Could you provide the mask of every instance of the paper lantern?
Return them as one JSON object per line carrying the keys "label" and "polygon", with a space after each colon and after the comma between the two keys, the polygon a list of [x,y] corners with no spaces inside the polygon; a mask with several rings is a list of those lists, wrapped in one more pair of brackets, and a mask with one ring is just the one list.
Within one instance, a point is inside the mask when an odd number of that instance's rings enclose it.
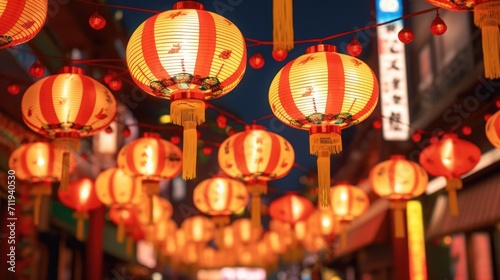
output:
{"label": "paper lantern", "polygon": [[210,215],[217,226],[217,227],[221,227],[229,223],[229,217],[230,215],[243,209],[246,205],[248,201],[248,192],[246,189],[244,184],[239,181],[229,178],[221,176],[207,179],[199,183],[195,188],[193,194],[193,201],[196,208],[205,214]]}
{"label": "paper lantern", "polygon": [[82,242],[84,238],[84,222],[88,217],[88,212],[102,206],[102,205],[97,196],[93,180],[87,177],[82,178],[70,183],[66,191],[58,190],[58,199],[67,207],[74,210],[74,217],[77,221],[76,230],[76,238]]}
{"label": "paper lantern", "polygon": [[117,225],[117,234],[116,239],[118,243],[124,242],[125,238],[126,229],[132,227],[137,226],[136,207],[135,205],[127,204],[112,204],[108,213],[111,221]]}
{"label": "paper lantern", "polygon": [[14,1],[4,0],[0,0],[0,49],[6,48],[25,43],[35,37],[42,28],[45,23],[48,9],[48,0],[18,0]]}
{"label": "paper lantern", "polygon": [[214,237],[215,229],[215,224],[209,219],[205,217],[201,216],[193,216],[186,219],[182,222],[181,227],[184,232],[187,242],[202,243],[206,243]]}
{"label": "paper lantern", "polygon": [[398,33],[398,37],[401,42],[405,44],[408,44],[412,42],[414,38],[414,34],[411,28],[406,27],[406,28],[401,29]]}
{"label": "paper lantern", "polygon": [[271,218],[287,223],[293,226],[298,222],[304,220],[314,211],[314,207],[310,201],[304,197],[293,194],[287,194],[273,201],[269,206],[268,211]]}
{"label": "paper lantern", "polygon": [[[101,172],[97,177],[95,183],[96,193],[99,200],[105,205],[109,207],[122,208],[131,208],[135,205],[141,203],[143,196],[141,182],[139,178],[135,178],[126,174],[122,169],[116,168],[111,168]],[[125,233],[125,224],[119,221],[118,225],[117,236],[117,241],[121,243],[124,239]]]}
{"label": "paper lantern", "polygon": [[173,212],[173,208],[170,202],[166,199],[156,195],[153,195],[151,199],[150,203],[140,203],[137,207],[137,219],[140,225],[144,226],[145,225],[150,225],[155,224],[159,222],[164,219],[168,219],[172,216]]}
{"label": "paper lantern", "polygon": [[62,161],[62,171],[60,189],[65,190],[69,181],[69,161],[71,152],[78,152],[80,138],[91,136],[108,127],[115,117],[117,109],[116,100],[107,88],[92,78],[83,74],[83,69],[72,66],[59,68],[58,74],[46,77],[36,82],[27,89],[22,98],[22,113],[25,124],[34,131],[41,135],[54,139],[54,145],[58,148],[64,150]]}
{"label": "paper lantern", "polygon": [[447,25],[446,24],[441,18],[438,11],[436,11],[436,16],[432,22],[430,26],[430,29],[431,33],[437,36],[443,35],[445,33],[447,29]]}
{"label": "paper lantern", "polygon": [[261,53],[256,53],[249,58],[249,63],[251,67],[255,69],[259,69],[263,67],[265,63],[265,61]]}
{"label": "paper lantern", "polygon": [[494,114],[488,118],[485,128],[486,132],[486,135],[489,141],[494,147],[499,148],[500,148],[500,111],[499,111]]}
{"label": "paper lantern", "polygon": [[217,235],[215,241],[216,244],[219,249],[228,249],[228,250],[234,247],[236,243],[236,240],[234,230],[232,225],[228,225],[220,229],[220,233],[217,233]]}
{"label": "paper lantern", "polygon": [[257,241],[261,238],[262,234],[262,228],[257,228],[253,227],[251,220],[243,218],[237,220],[232,223],[233,232],[236,244],[249,244]]}
{"label": "paper lantern", "polygon": [[37,61],[36,60],[29,68],[29,72],[31,76],[38,79],[44,77],[45,73],[45,68],[42,64]]}
{"label": "paper lantern", "polygon": [[372,190],[378,195],[383,198],[390,200],[390,208],[392,209],[395,223],[395,237],[405,237],[404,220],[404,212],[406,208],[406,202],[410,199],[421,195],[426,189],[428,181],[428,176],[424,168],[416,163],[406,160],[402,155],[393,155],[389,159],[378,164],[370,170],[369,178]]}
{"label": "paper lantern", "polygon": [[359,41],[354,37],[348,44],[346,48],[348,53],[352,56],[356,57],[360,55],[362,53],[363,47]]}
{"label": "paper lantern", "polygon": [[331,203],[329,198],[330,178],[330,155],[340,153],[342,149],[341,130],[357,124],[366,119],[375,108],[378,100],[378,81],[370,67],[360,60],[351,56],[336,53],[336,47],[331,45],[316,45],[308,48],[305,54],[290,62],[281,69],[272,81],[269,92],[269,102],[274,115],[284,123],[298,129],[308,130],[310,135],[310,153],[318,156],[318,168],[319,206],[327,206]]}
{"label": "paper lantern", "polygon": [[143,192],[149,197],[150,203],[153,196],[159,194],[160,190],[159,181],[174,178],[180,173],[182,167],[181,160],[182,154],[180,149],[175,145],[161,138],[159,134],[155,133],[145,133],[144,136],[129,143],[122,147],[118,154],[117,161],[118,167],[131,176],[140,178],[142,180]]}
{"label": "paper lantern", "polygon": [[440,141],[436,138],[431,139],[431,144],[420,153],[419,161],[423,168],[430,174],[434,176],[443,176],[447,179],[446,189],[448,193],[449,199],[450,214],[454,216],[458,216],[458,207],[456,195],[456,191],[462,188],[461,176],[474,168],[480,160],[481,155],[481,151],[475,144],[458,138],[456,134],[452,133],[448,133],[443,135]]}
{"label": "paper lantern", "polygon": [[425,0],[435,6],[454,11],[474,11],[474,23],[482,30],[482,42],[485,77],[492,79],[500,78],[500,49],[499,45],[500,37],[499,27],[500,21],[500,1],[494,0],[477,0],[479,1],[467,0],[458,1],[450,0]]}
{"label": "paper lantern", "polygon": [[167,241],[166,240],[171,238],[174,239],[177,231],[178,227],[175,221],[169,218],[165,218],[167,219],[163,219],[155,225],[153,226],[149,225],[147,226],[152,232],[152,241],[159,245],[159,246],[163,247],[163,243]]}
{"label": "paper lantern", "polygon": [[106,19],[97,11],[96,11],[90,16],[89,20],[89,24],[92,28],[96,30],[100,30],[104,28],[106,25]]}
{"label": "paper lantern", "polygon": [[183,179],[191,179],[196,177],[196,153],[197,149],[196,126],[205,121],[205,106],[204,101],[220,97],[228,93],[236,87],[241,80],[245,71],[247,58],[245,40],[239,29],[227,19],[217,14],[205,11],[203,5],[194,1],[183,1],[174,4],[174,9],[153,16],[142,23],[131,36],[126,51],[127,64],[132,78],[137,85],[146,92],[159,98],[169,99],[171,103],[170,112],[173,124],[184,126],[183,161]]}
{"label": "paper lantern", "polygon": [[[323,236],[329,236],[334,233],[335,228],[336,218],[334,214],[330,209],[326,209],[318,208],[308,217],[305,224],[307,229],[307,233]],[[333,202],[332,205],[336,205]]]}
{"label": "paper lantern", "polygon": [[267,193],[267,181],[278,179],[283,177],[288,174],[293,166],[295,155],[292,145],[285,139],[279,135],[271,132],[267,132],[263,126],[255,125],[250,125],[245,127],[245,131],[234,134],[225,140],[221,145],[219,149],[218,158],[219,166],[223,172],[232,177],[246,182],[249,193],[252,195],[252,206],[251,215],[253,223],[255,227],[261,227],[260,212],[260,195]]}
{"label": "paper lantern", "polygon": [[[9,169],[15,170],[15,175],[19,180],[23,180],[30,183],[30,193],[35,196],[33,211],[34,209],[34,224],[39,225],[39,216],[42,196],[50,196],[52,193],[52,183],[60,181],[62,165],[61,162],[56,160],[62,154],[51,143],[45,142],[36,142],[21,145],[20,147],[13,151],[9,159]],[[70,172],[76,167],[75,157],[70,157]]]}
{"label": "paper lantern", "polygon": [[7,85],[7,92],[12,95],[16,95],[20,93],[21,87],[20,88],[19,84],[15,83],[11,83]]}
{"label": "paper lantern", "polygon": [[282,237],[277,232],[273,231],[269,231],[265,232],[262,239],[267,245],[271,250],[273,252],[276,254],[282,254],[285,252],[286,248],[286,244]]}
{"label": "paper lantern", "polygon": [[330,189],[331,200],[332,202],[331,209],[336,218],[339,222],[341,235],[341,243],[344,248],[347,244],[347,228],[352,220],[364,213],[369,208],[369,199],[367,194],[359,188],[346,183],[341,183],[334,186]]}
{"label": "paper lantern", "polygon": [[288,54],[288,51],[283,49],[277,49],[272,51],[272,56],[274,60],[279,62],[285,60]]}
{"label": "paper lantern", "polygon": [[310,253],[318,253],[319,251],[324,250],[328,248],[328,245],[323,235],[317,235],[313,233],[308,233],[304,239],[303,241],[303,245],[306,251]]}

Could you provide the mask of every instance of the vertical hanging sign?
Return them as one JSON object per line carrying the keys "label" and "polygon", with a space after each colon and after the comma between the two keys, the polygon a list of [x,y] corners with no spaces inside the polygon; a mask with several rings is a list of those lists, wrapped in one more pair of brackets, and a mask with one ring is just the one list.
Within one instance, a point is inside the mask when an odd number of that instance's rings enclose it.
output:
{"label": "vertical hanging sign", "polygon": [[407,220],[408,242],[409,264],[410,280],[427,280],[427,275],[426,256],[424,234],[422,207],[420,202],[415,200],[407,201]]}
{"label": "vertical hanging sign", "polygon": [[[383,136],[385,140],[392,141],[404,141],[409,139],[409,117],[407,79],[405,53],[405,46],[398,38],[398,33],[403,27],[402,19],[394,22],[377,27],[379,62],[379,75],[381,94],[381,108],[383,128]],[[376,0],[376,7],[377,23],[382,23],[402,17],[402,0]]]}

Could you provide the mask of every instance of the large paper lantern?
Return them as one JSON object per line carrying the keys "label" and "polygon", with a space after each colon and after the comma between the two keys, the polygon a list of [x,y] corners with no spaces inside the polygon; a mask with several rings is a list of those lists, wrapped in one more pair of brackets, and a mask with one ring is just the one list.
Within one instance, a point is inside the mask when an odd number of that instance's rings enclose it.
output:
{"label": "large paper lantern", "polygon": [[500,49],[499,45],[500,41],[500,34],[499,30],[500,18],[500,1],[494,0],[463,0],[459,1],[451,0],[425,0],[429,3],[439,7],[453,11],[474,11],[474,23],[482,30],[482,42],[485,77],[492,79],[500,78]]}
{"label": "large paper lantern", "polygon": [[420,153],[419,161],[423,168],[430,174],[434,176],[443,176],[447,179],[446,190],[448,191],[450,215],[458,216],[458,206],[457,202],[456,191],[462,188],[462,183],[461,176],[474,168],[481,158],[481,151],[475,144],[458,138],[457,134],[448,133],[443,135],[440,141],[436,138],[431,139],[431,144]]}
{"label": "large paper lantern", "polygon": [[180,149],[175,145],[161,138],[159,134],[155,133],[145,133],[143,137],[137,139],[122,147],[118,154],[117,161],[118,167],[131,176],[140,178],[142,180],[143,192],[149,197],[150,203],[153,196],[159,194],[160,190],[160,181],[173,178],[179,174],[182,167],[181,160],[182,154]]}
{"label": "large paper lantern", "polygon": [[88,212],[102,206],[102,204],[97,197],[93,180],[87,177],[82,178],[70,183],[66,191],[58,190],[58,196],[61,202],[66,206],[74,210],[74,217],[77,221],[76,230],[76,239],[83,241],[84,237],[84,222],[88,217]]}
{"label": "large paper lantern", "polygon": [[[20,147],[13,151],[9,159],[9,169],[14,170],[17,179],[27,181],[30,185],[30,192],[34,197],[34,224],[39,225],[39,215],[42,196],[50,196],[52,193],[52,183],[59,182],[61,175],[62,163],[56,159],[62,154],[50,143],[46,142],[37,142],[20,145]],[[70,166],[70,171],[76,167],[75,157],[71,157]]]}
{"label": "large paper lantern", "polygon": [[221,227],[229,223],[229,217],[230,215],[243,209],[246,205],[248,201],[248,192],[242,182],[229,178],[221,176],[207,179],[199,183],[195,188],[193,194],[193,201],[196,208],[205,214],[210,215],[218,227]]}
{"label": "large paper lantern", "polygon": [[70,152],[79,150],[79,142],[81,137],[91,136],[108,127],[115,117],[117,109],[116,100],[107,88],[92,78],[83,74],[83,69],[73,66],[59,68],[58,74],[49,76],[36,82],[27,89],[22,99],[22,113],[25,124],[34,131],[44,136],[55,139],[53,144],[64,151],[62,161],[61,189],[65,190],[69,181],[69,168]]}
{"label": "large paper lantern", "polygon": [[485,127],[486,133],[486,135],[488,139],[493,146],[497,148],[500,148],[500,111],[498,111],[489,118],[487,122]]}
{"label": "large paper lantern", "polygon": [[281,178],[288,174],[292,167],[295,159],[295,154],[292,145],[285,139],[279,135],[271,132],[267,132],[263,126],[255,125],[248,125],[243,132],[237,133],[226,139],[221,145],[218,155],[218,160],[221,170],[231,177],[239,179],[246,182],[248,191],[252,194],[251,218],[255,227],[261,227],[260,212],[260,195],[267,193],[267,182],[273,180]]}
{"label": "large paper lantern", "polygon": [[22,44],[30,40],[36,36],[42,28],[45,23],[48,9],[48,0],[18,0],[14,1],[8,0],[0,0],[0,49],[6,48]]}
{"label": "large paper lantern", "polygon": [[[116,168],[111,168],[101,172],[97,177],[95,183],[96,193],[99,200],[106,206],[116,208],[116,211],[121,208],[123,212],[127,212],[123,214],[127,217],[128,210],[141,202],[143,198],[142,187],[140,179],[127,175],[122,169]],[[125,223],[124,222],[118,222],[117,239],[118,242],[123,242],[125,235]]]}
{"label": "large paper lantern", "polygon": [[381,197],[390,200],[390,207],[393,211],[395,226],[395,237],[405,237],[404,220],[404,212],[406,208],[406,204],[409,199],[419,196],[425,191],[428,181],[428,176],[425,170],[419,164],[406,160],[404,156],[400,155],[392,155],[390,159],[382,162],[373,167],[369,174],[369,178],[372,190]]}
{"label": "large paper lantern", "polygon": [[127,64],[132,78],[137,85],[146,92],[156,97],[171,100],[170,114],[173,124],[184,126],[183,163],[183,179],[191,179],[196,177],[196,150],[197,140],[196,126],[205,121],[205,106],[204,101],[220,97],[228,93],[236,87],[242,78],[246,68],[246,47],[245,40],[239,29],[227,19],[217,14],[205,11],[203,5],[194,1],[184,1],[174,4],[174,9],[154,15],[142,23],[131,36],[126,51]]}
{"label": "large paper lantern", "polygon": [[305,54],[290,62],[281,69],[272,81],[269,91],[269,102],[274,115],[282,122],[292,127],[309,131],[310,139],[310,153],[318,157],[317,163],[318,167],[319,206],[325,207],[330,205],[329,191],[330,185],[330,154],[339,154],[342,150],[341,130],[357,124],[369,117],[377,105],[379,89],[377,79],[374,73],[367,64],[352,56],[336,53],[336,47],[331,45],[316,45],[308,48]]}

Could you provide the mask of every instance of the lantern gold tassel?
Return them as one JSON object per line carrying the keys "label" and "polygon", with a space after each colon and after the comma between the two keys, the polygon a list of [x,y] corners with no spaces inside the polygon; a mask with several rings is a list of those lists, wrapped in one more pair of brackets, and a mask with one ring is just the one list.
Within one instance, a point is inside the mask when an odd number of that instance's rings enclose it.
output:
{"label": "lantern gold tassel", "polygon": [[153,220],[154,212],[153,214],[154,205],[153,196],[159,194],[160,190],[159,182],[153,180],[149,180],[145,179],[146,180],[142,180],[142,184],[143,192],[148,196],[149,210],[149,218],[148,220],[150,225],[153,224]]}
{"label": "lantern gold tassel", "polygon": [[448,193],[449,206],[450,214],[453,216],[458,216],[459,214],[459,210],[456,191],[462,188],[462,182],[460,178],[456,178],[452,179],[447,179],[446,189]]}
{"label": "lantern gold tassel", "polygon": [[398,238],[404,238],[405,236],[405,222],[404,218],[406,206],[406,201],[391,201],[390,203],[390,207],[393,211],[393,216],[395,232],[395,237]]}
{"label": "lantern gold tassel", "polygon": [[347,230],[349,225],[349,221],[341,221],[340,224],[341,243],[341,248],[347,248]]}
{"label": "lantern gold tassel", "polygon": [[193,99],[180,99],[172,101],[170,110],[172,122],[177,125],[182,125],[184,129],[183,138],[183,162],[182,177],[186,180],[192,179],[196,177],[197,138],[196,126],[205,122],[205,103],[203,100]]}
{"label": "lantern gold tassel", "polygon": [[118,243],[123,243],[125,238],[125,225],[123,221],[124,220],[120,220],[117,226],[117,234],[116,238]]}
{"label": "lantern gold tassel", "polygon": [[132,256],[134,250],[133,246],[134,248],[134,241],[132,237],[128,236],[127,235],[126,244],[126,255],[128,256]]}
{"label": "lantern gold tassel", "polygon": [[85,228],[84,224],[86,219],[88,219],[88,213],[86,212],[75,212],[73,215],[73,217],[77,220],[76,229],[76,239],[80,241],[84,241],[84,232]]}
{"label": "lantern gold tassel", "polygon": [[266,183],[259,184],[261,183],[257,183],[253,184],[249,184],[247,187],[248,192],[251,193],[252,198],[251,207],[251,219],[252,227],[255,228],[260,228],[262,227],[261,220],[261,195],[267,194],[267,185],[264,184]]}
{"label": "lantern gold tassel", "polygon": [[33,216],[34,214],[34,225],[37,226],[39,225],[42,196],[50,196],[52,192],[51,184],[50,183],[40,182],[41,183],[36,183],[31,190],[31,194],[34,195]]}
{"label": "lantern gold tassel", "polygon": [[500,1],[490,1],[476,5],[474,9],[474,19],[475,25],[481,29],[482,33],[482,42],[485,77],[492,79],[500,78],[500,34],[499,30],[500,16]]}
{"label": "lantern gold tassel", "polygon": [[277,50],[281,49],[286,51],[293,49],[294,45],[294,39],[293,16],[293,0],[273,0],[273,41],[274,45],[273,50]]}
{"label": "lantern gold tassel", "polygon": [[79,146],[80,140],[76,137],[61,137],[55,139],[53,143],[54,143],[54,148],[58,150],[63,151],[61,167],[61,178],[59,187],[61,191],[66,191],[69,185],[70,161],[71,151],[79,152]]}
{"label": "lantern gold tassel", "polygon": [[321,208],[326,208],[330,207],[330,154],[328,151],[322,150],[318,154],[317,162],[318,174],[318,206]]}

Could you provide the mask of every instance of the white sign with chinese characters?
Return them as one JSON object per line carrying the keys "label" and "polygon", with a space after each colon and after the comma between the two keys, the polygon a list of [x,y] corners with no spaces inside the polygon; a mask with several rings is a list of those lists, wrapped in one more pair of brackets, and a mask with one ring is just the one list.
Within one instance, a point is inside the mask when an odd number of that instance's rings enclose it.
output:
{"label": "white sign with chinese characters", "polygon": [[[392,141],[404,141],[409,139],[409,112],[407,80],[405,53],[405,46],[398,38],[398,33],[403,27],[403,22],[401,20],[377,27],[379,58],[379,80],[381,95],[381,108],[383,128],[383,136],[385,140]],[[380,23],[389,21],[398,18],[402,16],[402,0],[377,0],[377,22]]]}

